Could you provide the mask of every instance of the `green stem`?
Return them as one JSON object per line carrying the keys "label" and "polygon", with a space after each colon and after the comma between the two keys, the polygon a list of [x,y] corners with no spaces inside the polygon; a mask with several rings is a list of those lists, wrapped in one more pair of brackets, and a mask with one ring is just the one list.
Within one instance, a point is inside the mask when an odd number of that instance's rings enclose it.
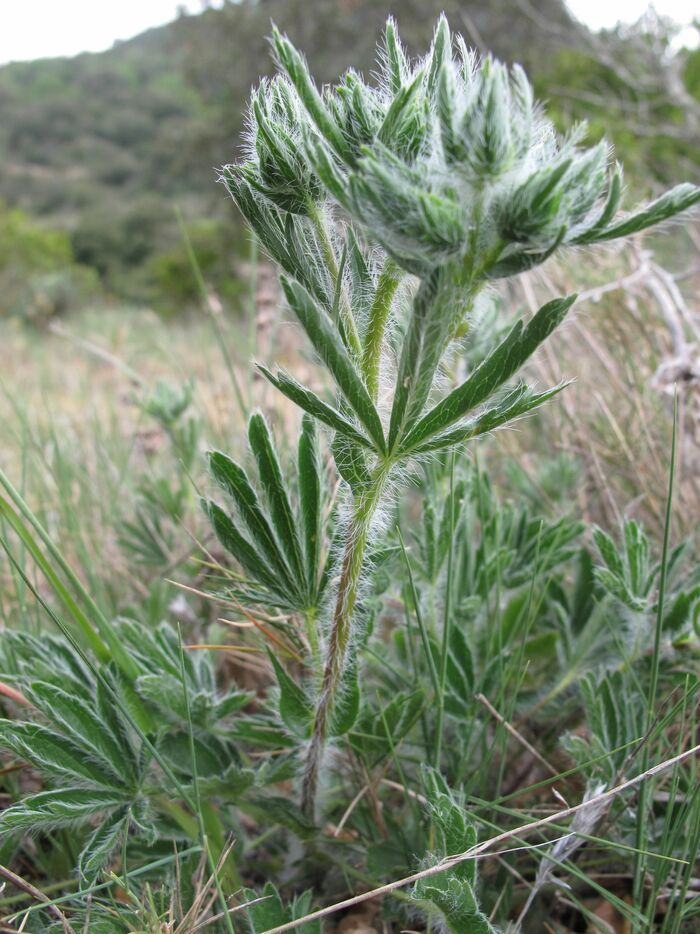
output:
{"label": "green stem", "polygon": [[352,622],[361,581],[368,538],[373,518],[387,482],[390,465],[382,462],[377,469],[371,481],[365,489],[355,497],[353,514],[347,529],[339,583],[326,653],[322,685],[317,704],[312,737],[307,753],[302,786],[302,808],[305,814],[313,819],[320,771],[336,699],[343,677],[352,628]]}
{"label": "green stem", "polygon": [[372,305],[370,309],[362,360],[362,369],[367,387],[371,397],[376,402],[378,393],[379,373],[382,346],[386,324],[393,299],[400,280],[401,275],[399,267],[388,257],[380,275]]}

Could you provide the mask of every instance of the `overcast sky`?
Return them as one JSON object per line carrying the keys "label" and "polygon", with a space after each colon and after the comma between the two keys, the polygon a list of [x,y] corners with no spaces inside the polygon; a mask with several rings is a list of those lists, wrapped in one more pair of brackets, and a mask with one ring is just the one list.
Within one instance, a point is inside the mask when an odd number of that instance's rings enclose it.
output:
{"label": "overcast sky", "polygon": [[[82,51],[99,51],[110,47],[115,40],[128,38],[152,26],[163,24],[176,16],[178,6],[197,12],[201,7],[201,0],[191,0],[179,3],[175,0],[27,0],[11,3],[7,0],[0,0],[0,62],[76,54]],[[593,28],[612,26],[618,21],[633,21],[646,9],[648,0],[568,0],[569,6],[577,16]],[[697,12],[697,0],[658,0],[657,8],[682,23],[688,23]]]}

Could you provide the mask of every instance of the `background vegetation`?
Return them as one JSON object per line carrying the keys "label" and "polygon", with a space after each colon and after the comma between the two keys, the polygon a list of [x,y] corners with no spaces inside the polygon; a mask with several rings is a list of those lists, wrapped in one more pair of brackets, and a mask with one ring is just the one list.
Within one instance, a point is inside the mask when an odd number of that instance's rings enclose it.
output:
{"label": "background vegetation", "polygon": [[[99,54],[6,65],[0,68],[0,201],[48,229],[66,233],[72,261],[93,270],[106,296],[153,305],[166,314],[192,306],[194,292],[183,287],[181,235],[173,215],[176,206],[193,226],[191,234],[210,287],[230,297],[235,293],[236,259],[246,252],[244,236],[217,181],[217,169],[235,157],[249,88],[271,68],[266,38],[271,19],[305,49],[320,80],[332,80],[351,64],[368,74],[374,66],[374,39],[388,11],[381,5],[364,0],[314,0],[313,6],[293,0],[245,1],[180,19]],[[529,0],[496,0],[486,5],[442,2],[402,3],[400,13],[407,44],[413,52],[429,43],[431,25],[442,8],[475,47],[523,64],[562,130],[584,115],[591,122],[593,138],[606,135],[624,151],[628,177],[642,193],[680,176],[695,181],[700,173],[697,141],[700,124],[700,51],[668,50],[673,33],[664,21],[597,36],[572,19],[560,0],[530,5]],[[5,313],[16,306],[13,293],[2,288],[1,309]],[[10,264],[10,253],[0,252],[0,277]]]}

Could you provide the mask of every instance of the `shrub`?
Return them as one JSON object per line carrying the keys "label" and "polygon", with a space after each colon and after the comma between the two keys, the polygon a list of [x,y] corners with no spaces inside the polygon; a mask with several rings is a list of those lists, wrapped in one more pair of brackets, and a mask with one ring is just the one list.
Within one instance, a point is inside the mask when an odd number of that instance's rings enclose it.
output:
{"label": "shrub", "polygon": [[[245,285],[235,275],[233,255],[229,241],[232,225],[225,225],[217,221],[199,221],[188,225],[187,232],[198,267],[207,285],[226,303],[239,299]],[[148,269],[154,284],[154,302],[159,309],[172,312],[198,306],[202,298],[199,285],[192,268],[192,262],[185,244],[181,243],[177,246],[158,253],[149,260]]]}
{"label": "shrub", "polygon": [[12,313],[31,323],[43,322],[77,307],[94,294],[97,281],[92,271],[75,263],[69,237],[64,232],[48,229],[36,223],[21,211],[8,209],[0,203],[0,314]]}

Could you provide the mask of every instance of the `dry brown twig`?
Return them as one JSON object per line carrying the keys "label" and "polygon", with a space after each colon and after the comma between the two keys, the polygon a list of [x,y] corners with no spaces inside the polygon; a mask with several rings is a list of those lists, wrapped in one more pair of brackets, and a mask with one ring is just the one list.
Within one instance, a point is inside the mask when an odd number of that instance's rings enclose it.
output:
{"label": "dry brown twig", "polygon": [[485,707],[488,711],[518,743],[522,745],[533,757],[537,761],[552,775],[556,778],[559,774],[552,764],[547,761],[539,752],[509,721],[504,718],[482,693],[477,693],[474,698]]}
{"label": "dry brown twig", "polygon": [[63,927],[65,934],[75,934],[75,932],[66,918],[57,905],[53,904],[45,894],[11,870],[1,865],[0,866],[0,876],[25,893],[40,902],[49,902],[48,910],[59,920]]}

